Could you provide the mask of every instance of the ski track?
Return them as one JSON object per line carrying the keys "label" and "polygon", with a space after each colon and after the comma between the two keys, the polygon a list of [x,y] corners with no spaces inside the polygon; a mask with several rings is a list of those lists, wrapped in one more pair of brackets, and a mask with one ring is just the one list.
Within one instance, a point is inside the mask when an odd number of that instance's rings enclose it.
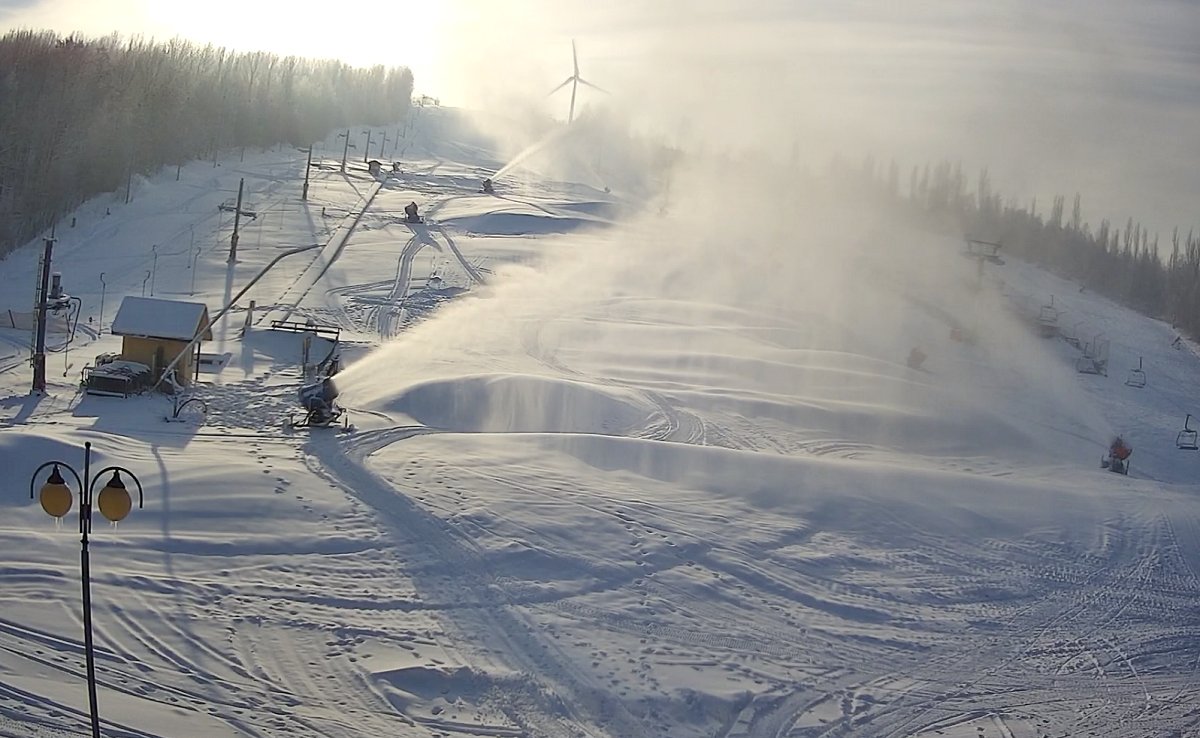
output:
{"label": "ski track", "polygon": [[409,292],[413,259],[425,244],[420,239],[415,232],[402,249],[397,265],[397,273],[384,304],[371,308],[375,315],[372,322],[375,326],[381,342],[392,338],[397,333],[397,324],[403,324],[404,301]]}
{"label": "ski track", "polygon": [[[607,724],[624,736],[634,737],[646,735],[640,723],[587,676],[574,667],[569,659],[558,657],[533,632],[533,626],[514,609],[513,598],[470,543],[440,519],[432,516],[365,468],[366,457],[379,448],[417,430],[408,429],[367,439],[352,439],[341,454],[336,446],[316,440],[308,447],[319,473],[330,477],[381,515],[403,540],[421,542],[424,549],[441,564],[427,575],[431,592],[436,590],[440,598],[471,603],[478,606],[443,611],[461,632],[475,634],[475,640],[502,644],[499,651],[526,679],[550,682],[557,693],[569,695],[564,704],[581,711],[582,719],[593,724]],[[532,724],[530,716],[515,716],[532,735],[550,738],[562,733]],[[560,716],[546,712],[536,714],[537,722],[562,728]]]}
{"label": "ski track", "polygon": [[1158,550],[1168,520],[1161,518],[1141,522],[1142,538],[1133,542],[1127,555],[1136,563],[1121,565],[1114,576],[1094,564],[1079,585],[1064,593],[1066,600],[1046,592],[1011,616],[1006,632],[982,642],[966,642],[962,647],[934,653],[893,673],[857,681],[852,678],[823,678],[820,690],[828,695],[868,690],[882,682],[904,680],[912,684],[869,709],[860,711],[845,710],[842,716],[822,728],[794,728],[801,716],[827,703],[827,696],[814,701],[804,688],[756,713],[747,735],[756,738],[791,736],[835,736],[857,734],[898,737],[913,735],[945,720],[944,714],[955,710],[956,703],[967,709],[982,696],[1018,691],[1046,691],[1046,697],[1032,699],[1008,709],[1056,702],[1054,680],[1033,679],[1026,662],[1044,651],[1042,644],[1069,633],[1075,644],[1093,640],[1115,654],[1113,660],[1124,668],[1128,677],[1103,680],[1107,699],[1072,727],[1080,730],[1106,712],[1108,724],[1135,722],[1151,709],[1153,687],[1138,672],[1129,653],[1104,632],[1125,632],[1114,625],[1130,608],[1155,595],[1158,560],[1151,553]]}
{"label": "ski track", "polygon": [[[747,675],[766,664],[800,672],[794,679],[768,678],[731,700],[725,717],[708,716],[718,738],[831,738],[838,735],[905,738],[972,724],[1014,738],[1036,721],[1038,735],[1184,735],[1200,717],[1188,704],[1199,697],[1200,518],[1189,508],[1160,504],[1140,488],[1112,506],[1092,541],[1058,541],[1036,536],[988,540],[956,540],[899,518],[870,531],[842,531],[884,559],[896,583],[845,575],[787,556],[789,549],[811,545],[821,526],[807,523],[750,538],[708,536],[714,515],[568,485],[530,482],[484,468],[439,461],[437,487],[406,492],[371,469],[371,455],[390,445],[447,431],[423,426],[392,426],[346,435],[275,436],[228,431],[266,424],[293,406],[292,387],[268,384],[286,371],[239,383],[239,393],[196,392],[211,404],[207,431],[179,432],[178,437],[240,437],[289,446],[307,470],[362,504],[388,540],[351,552],[366,555],[352,564],[327,558],[263,564],[262,582],[229,589],[173,582],[124,588],[122,604],[104,604],[97,619],[97,679],[104,689],[218,719],[234,733],[255,738],[466,733],[537,738],[659,735],[617,691],[546,623],[568,623],[573,633],[621,635],[715,667],[738,657]],[[462,253],[449,229],[433,222],[413,227],[396,261],[395,278],[329,288],[335,308],[302,304],[339,259],[387,182],[371,182],[317,254],[258,317],[257,326],[276,313],[315,315],[384,344],[407,326],[414,259],[424,246],[448,251],[474,285],[485,277]],[[691,413],[664,386],[590,376],[563,363],[541,340],[548,321],[526,323],[520,336],[526,354],[565,378],[636,391],[652,410],[630,436],[642,440],[851,460],[865,460],[887,449],[841,438],[799,439],[785,427],[762,428],[742,417]],[[362,640],[401,645],[419,631],[425,642],[468,661],[473,683],[490,684],[481,702],[518,727],[469,724],[404,712],[354,653]],[[540,543],[533,525],[518,526],[528,540],[468,515],[471,481],[522,500],[539,498],[621,527],[628,536],[628,555],[593,555]],[[65,714],[82,726],[88,716],[0,678],[0,736],[85,735],[56,728]],[[83,681],[82,644],[0,619],[0,650],[73,682]],[[517,558],[495,558],[479,541],[485,537],[511,542],[557,565],[557,579],[532,583]],[[440,159],[400,183],[435,198],[425,205],[429,219],[461,197],[422,180],[446,164]],[[151,215],[105,227],[63,254],[72,254]],[[958,321],[935,304],[908,299],[925,317],[951,326]],[[639,615],[607,608],[601,594],[638,600]],[[152,737],[110,719],[102,707],[107,731],[128,738]],[[285,179],[277,176],[260,195],[270,210]],[[347,588],[308,591],[320,577],[347,581]],[[629,654],[635,670],[658,663],[643,654]],[[25,363],[19,358],[0,360],[0,375]],[[730,594],[714,597],[695,582],[709,582]],[[373,591],[349,586],[360,575]],[[152,595],[170,589],[169,603]]]}

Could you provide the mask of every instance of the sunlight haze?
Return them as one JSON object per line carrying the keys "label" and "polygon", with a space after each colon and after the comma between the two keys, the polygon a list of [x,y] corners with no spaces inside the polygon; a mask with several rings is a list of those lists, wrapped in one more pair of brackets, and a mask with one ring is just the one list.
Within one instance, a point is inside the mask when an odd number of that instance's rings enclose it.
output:
{"label": "sunlight haze", "polygon": [[1197,738],[1200,668],[1200,236],[1191,231],[1200,181],[1200,4],[1177,2],[937,0],[886,4],[871,0],[523,0],[329,3],[0,0],[0,132],[0,551],[0,737],[245,738],[1066,738]]}
{"label": "sunlight haze", "polygon": [[1138,218],[1164,234],[1197,221],[1192,198],[1200,168],[1191,133],[1200,125],[1200,65],[1191,32],[1200,27],[1200,7],[1174,2],[1038,3],[931,2],[893,7],[863,2],[643,2],[517,1],[363,2],[351,6],[220,0],[203,4],[128,0],[45,0],[0,4],[0,24],[102,35],[112,31],[191,39],[240,49],[343,59],[353,64],[410,65],[418,92],[440,98],[444,104],[504,109],[531,105],[564,119],[569,92],[546,100],[546,93],[571,73],[570,40],[578,40],[582,77],[613,93],[611,98],[584,87],[577,106],[617,105],[672,137],[703,138],[716,149],[797,148],[805,164],[822,168],[836,152],[855,160],[867,153],[899,162],[903,170],[944,159],[961,162],[969,173],[988,167],[1001,191],[1023,203],[1081,192],[1085,220]]}

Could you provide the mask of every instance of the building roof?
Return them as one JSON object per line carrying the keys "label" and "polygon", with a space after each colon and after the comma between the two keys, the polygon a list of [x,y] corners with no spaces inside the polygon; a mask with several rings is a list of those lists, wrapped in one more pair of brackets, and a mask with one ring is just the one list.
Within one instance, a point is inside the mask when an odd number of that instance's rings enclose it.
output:
{"label": "building roof", "polygon": [[[206,326],[209,320],[206,305],[200,303],[129,296],[124,298],[111,326],[111,333],[115,335],[190,341]],[[203,335],[204,340],[212,340],[211,330]]]}

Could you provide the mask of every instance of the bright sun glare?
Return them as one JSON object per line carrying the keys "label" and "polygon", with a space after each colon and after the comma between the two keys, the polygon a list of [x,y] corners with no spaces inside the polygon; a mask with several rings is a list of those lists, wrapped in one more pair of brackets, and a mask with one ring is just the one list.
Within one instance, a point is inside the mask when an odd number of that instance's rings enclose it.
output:
{"label": "bright sun glare", "polygon": [[260,50],[312,58],[336,58],[356,66],[379,64],[411,67],[417,79],[417,90],[436,94],[439,49],[443,47],[447,7],[442,1],[418,2],[414,0],[365,0],[350,5],[272,0],[209,0],[203,4],[149,0],[143,4],[146,19],[163,32],[203,43],[211,43],[242,51]]}

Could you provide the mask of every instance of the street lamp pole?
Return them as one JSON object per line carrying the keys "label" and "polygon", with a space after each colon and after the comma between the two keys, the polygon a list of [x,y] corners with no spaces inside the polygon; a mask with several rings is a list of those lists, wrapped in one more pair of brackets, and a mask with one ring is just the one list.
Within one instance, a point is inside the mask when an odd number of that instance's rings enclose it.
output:
{"label": "street lamp pole", "polygon": [[105,299],[106,288],[105,273],[101,271],[99,278],[102,284],[102,292],[100,306],[100,312],[98,330],[98,334],[103,334],[104,301]]}
{"label": "street lamp pole", "polygon": [[48,467],[53,467],[46,481],[41,488],[39,499],[44,510],[53,517],[61,519],[69,512],[72,501],[72,492],[59,471],[60,467],[67,470],[75,479],[80,491],[79,528],[81,536],[81,570],[85,653],[92,738],[101,738],[97,702],[91,612],[89,538],[92,523],[91,516],[95,483],[110,470],[114,474],[95,499],[103,516],[115,523],[125,518],[131,509],[133,503],[120,474],[124,473],[137,485],[139,508],[144,504],[142,484],[130,470],[117,466],[104,467],[92,478],[90,470],[91,442],[86,442],[85,446],[83,478],[68,464],[58,460],[45,462],[35,470],[30,480],[30,497],[34,498],[34,488],[39,472]]}

